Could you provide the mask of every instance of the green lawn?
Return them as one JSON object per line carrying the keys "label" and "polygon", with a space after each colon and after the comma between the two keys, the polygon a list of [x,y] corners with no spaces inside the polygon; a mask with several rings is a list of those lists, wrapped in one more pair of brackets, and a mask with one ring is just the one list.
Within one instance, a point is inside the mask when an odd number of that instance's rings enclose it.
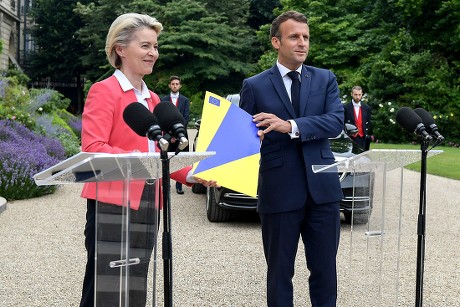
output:
{"label": "green lawn", "polygon": [[[435,175],[453,179],[460,180],[460,148],[438,146],[433,149],[438,150],[443,150],[443,153],[427,158],[427,173]],[[420,145],[396,144],[381,144],[371,143],[371,149],[410,149],[408,150],[420,149]],[[407,166],[406,168],[411,170],[420,171],[420,162],[416,162]]]}

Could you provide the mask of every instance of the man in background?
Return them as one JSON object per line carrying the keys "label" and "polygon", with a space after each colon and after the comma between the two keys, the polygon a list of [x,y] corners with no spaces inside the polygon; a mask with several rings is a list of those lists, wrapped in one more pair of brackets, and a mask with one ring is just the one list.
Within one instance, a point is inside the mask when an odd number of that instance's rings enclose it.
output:
{"label": "man in background", "polygon": [[344,115],[345,123],[353,124],[357,127],[358,133],[350,137],[356,142],[359,146],[365,150],[369,150],[371,142],[374,138],[371,131],[371,108],[369,105],[362,103],[363,93],[363,89],[359,86],[354,86],[351,91],[352,101],[344,105],[344,109],[345,113]]}
{"label": "man in background", "polygon": [[[171,76],[170,78],[169,87],[171,91],[169,95],[162,98],[161,101],[166,101],[168,100],[176,106],[184,118],[185,121],[183,126],[187,127],[189,119],[190,107],[190,100],[186,96],[182,95],[179,91],[182,85],[181,80],[179,76]],[[182,188],[182,184],[180,182],[176,182],[176,192],[179,194],[185,194]],[[175,151],[178,143],[170,144],[169,151]],[[188,145],[183,151],[189,151]]]}

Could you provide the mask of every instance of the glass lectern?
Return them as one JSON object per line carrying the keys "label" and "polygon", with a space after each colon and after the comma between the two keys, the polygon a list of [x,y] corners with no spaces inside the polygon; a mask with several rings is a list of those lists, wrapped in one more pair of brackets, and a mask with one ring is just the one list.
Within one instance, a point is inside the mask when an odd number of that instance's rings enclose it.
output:
{"label": "glass lectern", "polygon": [[[338,306],[399,306],[401,302],[398,295],[400,284],[400,248],[402,215],[404,186],[403,167],[421,160],[421,150],[371,150],[331,165],[313,165],[314,172],[337,172],[341,175],[346,172],[357,174],[369,173],[369,185],[369,208],[366,212],[367,218],[357,220],[352,217],[350,221],[350,232],[344,232],[342,227],[342,240],[349,240],[349,250],[339,249],[338,257],[348,261],[338,261],[347,265],[338,268],[339,273]],[[436,155],[442,152],[438,150],[430,150],[428,156]]]}
{"label": "glass lectern", "polygon": [[[159,228],[160,211],[163,197],[168,197],[161,194],[160,181],[163,162],[159,153],[138,153],[120,154],[86,153],[82,152],[34,176],[37,185],[71,184],[92,182],[96,183],[95,260],[95,306],[156,306],[156,263],[157,240]],[[193,152],[182,152],[178,154],[167,153],[169,169],[171,173],[205,158],[212,156],[214,152],[197,153]],[[108,198],[107,191],[113,191],[121,196],[122,204],[118,206],[107,204],[99,200]],[[130,202],[132,190],[137,185],[143,187],[142,200],[138,206]],[[118,187],[111,189],[101,189],[102,183],[107,187]]]}

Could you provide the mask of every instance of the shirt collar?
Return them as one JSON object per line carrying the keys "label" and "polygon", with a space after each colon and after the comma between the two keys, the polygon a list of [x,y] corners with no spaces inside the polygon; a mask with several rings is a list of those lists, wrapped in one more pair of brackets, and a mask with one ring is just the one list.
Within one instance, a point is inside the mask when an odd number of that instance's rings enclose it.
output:
{"label": "shirt collar", "polygon": [[[124,74],[118,69],[116,69],[113,75],[116,77],[121,87],[124,92],[131,90],[137,91]],[[146,99],[150,98],[150,94],[148,89],[144,81],[142,79],[142,89],[141,94],[144,99]]]}
{"label": "shirt collar", "polygon": [[[292,71],[283,65],[278,62],[278,59],[276,64],[279,70],[282,77],[288,76],[287,75],[288,72]],[[299,74],[300,76],[302,69],[302,65],[300,65],[296,70]]]}
{"label": "shirt collar", "polygon": [[360,107],[361,106],[361,102],[356,103],[353,99],[352,102],[355,108],[356,107]]}

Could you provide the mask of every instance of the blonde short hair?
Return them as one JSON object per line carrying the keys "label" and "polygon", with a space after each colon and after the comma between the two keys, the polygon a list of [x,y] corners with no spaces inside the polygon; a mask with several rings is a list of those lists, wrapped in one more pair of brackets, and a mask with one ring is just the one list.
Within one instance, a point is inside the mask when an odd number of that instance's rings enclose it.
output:
{"label": "blonde short hair", "polygon": [[149,28],[154,30],[159,35],[163,28],[162,24],[155,18],[145,14],[131,13],[128,13],[121,15],[115,19],[110,27],[108,34],[107,34],[105,50],[109,63],[115,68],[120,68],[122,63],[120,57],[116,51],[116,46],[124,46],[128,45],[132,38],[132,34],[136,31],[143,28]]}

